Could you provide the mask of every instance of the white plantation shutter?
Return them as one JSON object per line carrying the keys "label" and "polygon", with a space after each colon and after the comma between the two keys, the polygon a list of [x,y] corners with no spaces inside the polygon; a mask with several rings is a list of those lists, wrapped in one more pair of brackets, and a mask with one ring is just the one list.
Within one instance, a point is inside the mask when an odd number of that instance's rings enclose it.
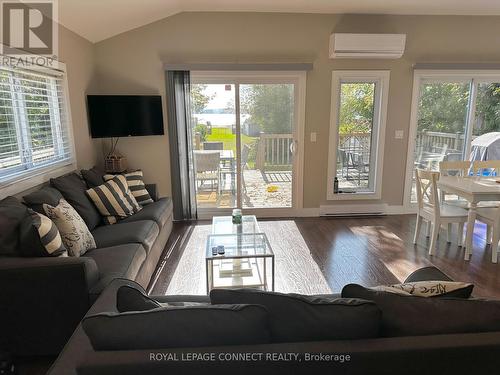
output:
{"label": "white plantation shutter", "polygon": [[0,182],[10,180],[19,176],[30,175],[33,171],[53,165],[68,164],[72,162],[73,158],[72,144],[69,132],[69,120],[67,116],[64,88],[64,77],[61,72],[55,71],[44,72],[0,67]]}

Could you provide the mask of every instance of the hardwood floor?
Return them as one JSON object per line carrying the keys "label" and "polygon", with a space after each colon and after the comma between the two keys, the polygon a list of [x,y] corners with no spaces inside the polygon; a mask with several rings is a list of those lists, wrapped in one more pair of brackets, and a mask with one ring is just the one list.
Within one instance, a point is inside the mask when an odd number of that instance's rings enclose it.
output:
{"label": "hardwood floor", "polygon": [[[285,219],[294,221],[314,260],[318,265],[332,291],[339,292],[346,283],[357,283],[369,286],[401,282],[413,271],[423,266],[434,265],[455,280],[474,282],[474,295],[479,297],[500,298],[500,264],[491,263],[490,247],[485,245],[485,226],[477,223],[473,239],[473,254],[470,261],[463,261],[463,249],[456,244],[457,233],[454,227],[453,243],[446,243],[445,231],[441,232],[436,255],[430,257],[427,252],[428,241],[423,230],[417,245],[412,244],[415,221],[415,215],[396,215],[381,217],[327,218],[307,218]],[[151,294],[165,294],[170,280],[178,263],[185,245],[195,224],[176,223],[158,268],[156,281],[150,289]],[[269,224],[280,219],[267,220],[266,231],[279,230],[279,225],[274,226]],[[201,242],[199,251],[203,251],[205,244]]]}

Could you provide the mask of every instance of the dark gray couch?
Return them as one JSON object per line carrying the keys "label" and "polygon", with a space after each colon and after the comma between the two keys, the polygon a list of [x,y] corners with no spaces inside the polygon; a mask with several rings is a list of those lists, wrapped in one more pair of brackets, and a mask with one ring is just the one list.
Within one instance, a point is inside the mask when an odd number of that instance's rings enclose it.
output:
{"label": "dark gray couch", "polygon": [[[496,373],[500,365],[500,332],[491,332],[403,337],[384,337],[367,339],[319,341],[250,345],[140,350],[107,350],[97,351],[93,349],[88,337],[80,324],[50,370],[49,375],[78,375],[90,374],[95,375],[122,374],[213,374],[302,374],[325,373],[358,374],[438,374],[453,373],[460,374],[481,373],[488,374]],[[257,361],[219,360],[212,361],[200,360],[182,360],[183,356],[190,353],[215,353],[216,357],[237,353],[297,353],[302,360],[284,361],[261,360]],[[138,285],[126,280],[115,280],[101,295],[86,316],[107,312],[117,312],[116,305],[117,290],[124,285],[140,289]],[[436,268],[425,268],[409,276],[408,281],[433,280],[439,279],[450,280]],[[306,353],[328,353],[349,355],[351,360],[343,362],[327,360],[319,361],[305,361]],[[160,302],[178,302],[183,301],[208,302],[208,297],[194,296],[158,296],[153,298]],[[179,360],[151,361],[151,353],[158,353],[176,355]],[[156,335],[153,327],[143,327],[149,334]]]}
{"label": "dark gray couch", "polygon": [[[170,198],[161,198],[146,206],[136,214],[114,225],[101,225],[91,230],[97,245],[96,249],[89,251],[82,257],[43,257],[37,258],[15,257],[0,257],[0,349],[16,355],[51,355],[58,354],[82,318],[108,284],[117,278],[133,280],[144,288],[148,287],[154,272],[172,229],[172,203]],[[154,198],[154,186],[147,186]]]}

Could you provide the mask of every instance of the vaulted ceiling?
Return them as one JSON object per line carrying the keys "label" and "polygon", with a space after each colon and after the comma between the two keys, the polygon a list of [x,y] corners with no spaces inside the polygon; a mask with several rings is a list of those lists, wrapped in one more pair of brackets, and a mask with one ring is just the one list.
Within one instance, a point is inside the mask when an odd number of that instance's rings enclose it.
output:
{"label": "vaulted ceiling", "polygon": [[59,20],[61,24],[94,43],[127,31],[184,11],[227,11],[260,12],[307,13],[396,14],[405,15],[500,15],[500,0],[59,0]]}

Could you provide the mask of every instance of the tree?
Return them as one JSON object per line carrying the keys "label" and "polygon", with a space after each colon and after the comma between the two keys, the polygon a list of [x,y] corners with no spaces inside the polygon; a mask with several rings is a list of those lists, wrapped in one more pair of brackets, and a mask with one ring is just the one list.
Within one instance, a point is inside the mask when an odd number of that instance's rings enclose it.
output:
{"label": "tree", "polygon": [[473,132],[474,135],[479,135],[491,132],[496,132],[500,131],[500,83],[493,83],[489,84],[478,84],[478,93],[476,101],[477,104],[476,109],[476,120]]}
{"label": "tree", "polygon": [[374,111],[374,98],[375,84],[371,83],[342,83],[341,87],[339,121],[339,130],[340,134],[359,133],[370,133],[372,124]]}
{"label": "tree", "polygon": [[294,94],[293,85],[289,84],[251,84],[251,85],[241,85],[241,112],[250,114],[249,121],[259,126],[262,131],[272,134],[282,134],[291,133],[293,128],[294,106]]}
{"label": "tree", "polygon": [[451,133],[463,133],[466,120],[469,97],[469,85],[462,83],[424,83],[421,88],[418,116],[418,131],[431,131]]}
{"label": "tree", "polygon": [[208,96],[205,92],[207,85],[205,84],[191,84],[191,106],[192,112],[196,114],[199,113],[203,113],[203,111],[206,107],[209,102],[214,98],[214,94]]}

